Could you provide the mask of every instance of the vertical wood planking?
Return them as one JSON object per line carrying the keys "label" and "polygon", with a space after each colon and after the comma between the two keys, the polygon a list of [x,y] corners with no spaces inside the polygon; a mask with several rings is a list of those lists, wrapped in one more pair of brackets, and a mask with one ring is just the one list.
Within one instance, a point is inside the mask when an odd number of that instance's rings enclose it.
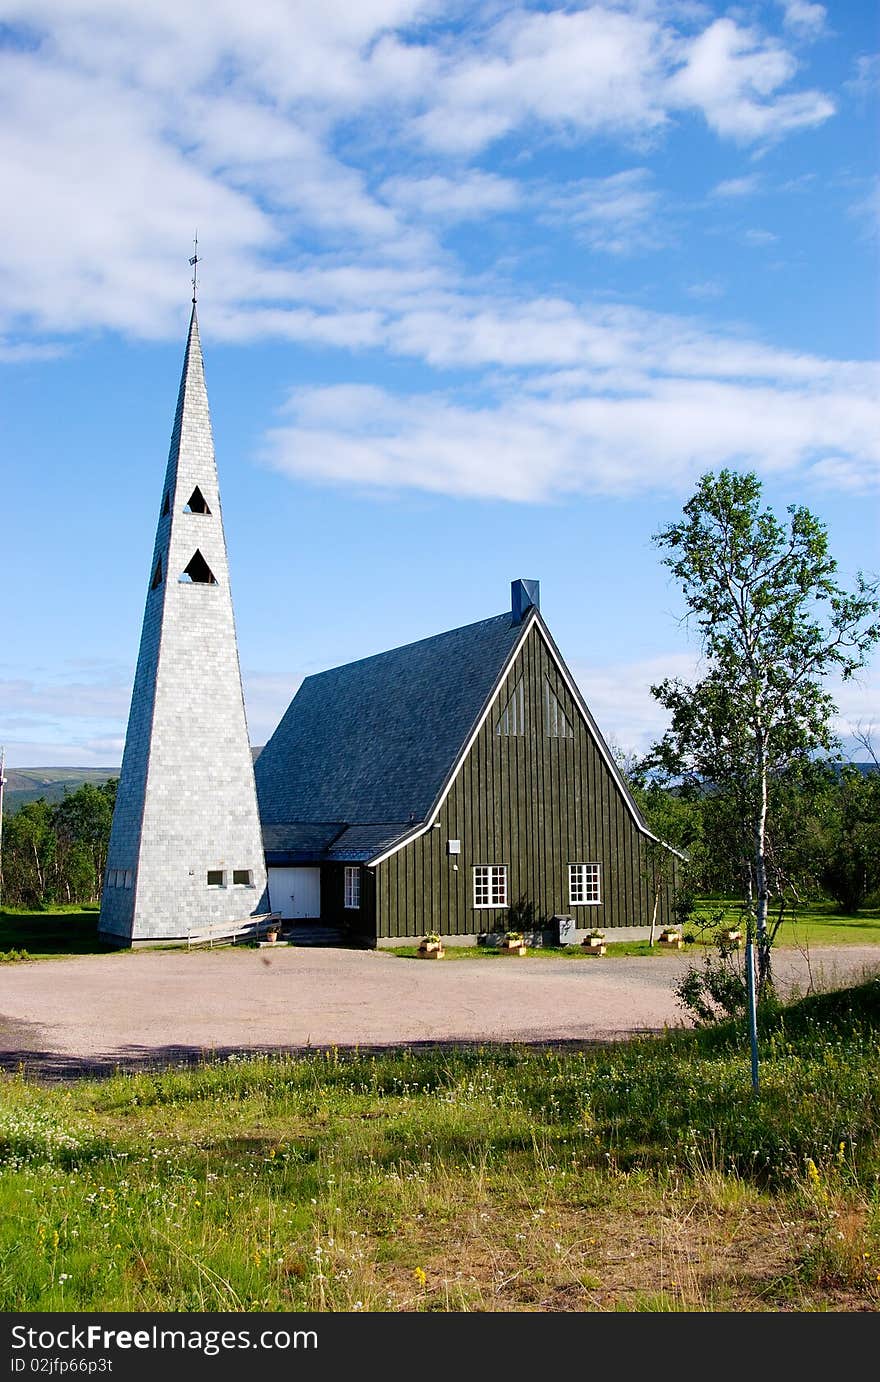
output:
{"label": "vertical wood planking", "polygon": [[[440,829],[431,828],[377,867],[375,885],[377,934],[389,937],[411,936],[435,929],[450,934],[477,934],[504,923],[505,909],[473,909],[472,869],[476,864],[508,864],[508,900],[531,899],[542,917],[569,910],[568,863],[599,862],[602,872],[602,905],[573,909],[580,927],[646,925],[650,920],[644,841],[586,723],[582,719],[537,629],[532,630],[439,811]],[[499,714],[521,677],[524,686],[525,734],[496,735]],[[545,734],[544,684],[548,682],[575,733],[571,740]],[[658,911],[658,925],[670,921],[671,887],[665,887]],[[449,838],[461,840],[461,854],[450,858],[445,847]]]}

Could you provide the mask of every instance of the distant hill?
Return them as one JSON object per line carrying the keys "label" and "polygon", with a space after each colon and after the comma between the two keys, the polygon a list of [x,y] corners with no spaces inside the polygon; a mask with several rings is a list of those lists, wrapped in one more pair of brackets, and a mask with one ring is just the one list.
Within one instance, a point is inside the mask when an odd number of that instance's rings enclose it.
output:
{"label": "distant hill", "polygon": [[[66,792],[73,792],[85,782],[100,785],[110,778],[119,777],[120,768],[60,767],[38,767],[34,768],[7,768],[3,805],[3,815],[13,814],[24,803],[42,798],[52,803],[62,800]],[[261,751],[261,746],[250,749],[254,762]]]}
{"label": "distant hill", "polygon": [[120,768],[60,767],[39,767],[35,768],[9,768],[5,769],[6,785],[4,792],[3,815],[11,814],[24,804],[42,797],[53,803],[62,800],[67,792],[74,791],[86,782],[97,786],[118,775]]}

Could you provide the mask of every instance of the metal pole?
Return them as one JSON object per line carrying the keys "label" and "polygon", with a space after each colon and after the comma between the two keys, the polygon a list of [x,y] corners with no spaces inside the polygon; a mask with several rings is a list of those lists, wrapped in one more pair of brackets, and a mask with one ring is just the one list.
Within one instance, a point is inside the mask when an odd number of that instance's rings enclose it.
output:
{"label": "metal pole", "polygon": [[746,942],[745,953],[746,981],[749,1031],[751,1052],[751,1074],[753,1091],[757,1093],[759,1086],[758,1061],[758,1047],[756,1009],[754,952],[754,944],[750,937]]}

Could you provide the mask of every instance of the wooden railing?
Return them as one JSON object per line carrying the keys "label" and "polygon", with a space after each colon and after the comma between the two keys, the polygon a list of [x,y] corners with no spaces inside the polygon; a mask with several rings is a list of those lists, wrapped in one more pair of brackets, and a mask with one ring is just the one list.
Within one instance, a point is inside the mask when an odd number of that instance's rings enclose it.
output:
{"label": "wooden railing", "polygon": [[189,929],[187,933],[187,948],[203,945],[213,948],[214,944],[234,944],[238,942],[259,940],[269,929],[280,925],[281,914],[276,912],[268,912],[233,923],[223,923],[197,930]]}

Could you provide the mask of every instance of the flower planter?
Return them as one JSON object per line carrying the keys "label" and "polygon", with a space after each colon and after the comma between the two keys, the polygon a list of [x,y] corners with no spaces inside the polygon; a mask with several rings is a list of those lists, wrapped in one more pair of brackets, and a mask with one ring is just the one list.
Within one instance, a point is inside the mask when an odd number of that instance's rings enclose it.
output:
{"label": "flower planter", "polygon": [[680,932],[670,931],[661,934],[658,938],[658,944],[664,948],[679,949],[683,948],[683,940]]}
{"label": "flower planter", "polygon": [[588,953],[602,955],[606,954],[606,943],[604,938],[587,936],[582,942],[582,946]]}
{"label": "flower planter", "polygon": [[525,941],[505,941],[501,942],[500,947],[501,951],[507,953],[520,955],[524,955],[527,949]]}
{"label": "flower planter", "polygon": [[419,958],[434,959],[444,958],[445,950],[441,942],[428,942],[419,944],[417,953]]}

